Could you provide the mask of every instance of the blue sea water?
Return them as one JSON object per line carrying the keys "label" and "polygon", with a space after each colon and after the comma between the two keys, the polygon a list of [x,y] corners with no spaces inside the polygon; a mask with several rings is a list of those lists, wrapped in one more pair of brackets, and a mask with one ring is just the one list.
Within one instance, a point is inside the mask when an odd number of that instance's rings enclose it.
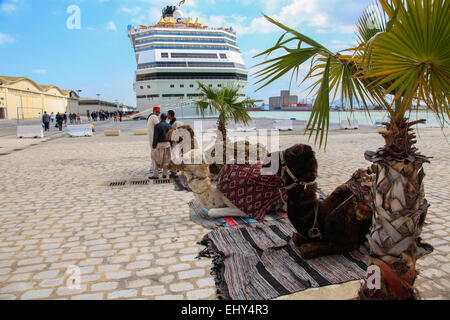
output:
{"label": "blue sea water", "polygon": [[[388,121],[388,113],[384,111],[370,111],[370,113],[362,111],[356,111],[352,112],[346,111],[330,111],[330,123],[340,123],[344,120],[357,120],[360,125],[367,125],[371,126],[380,121]],[[312,112],[271,111],[255,111],[253,112],[249,112],[251,118],[256,119],[260,118],[277,119],[283,119],[290,120],[288,119],[304,120],[308,121]],[[411,121],[422,119],[426,119],[427,121],[425,125],[419,125],[423,127],[441,127],[441,123],[434,113],[425,111],[412,111],[409,117]],[[447,123],[444,123],[444,127],[449,128],[449,119],[446,118]]]}

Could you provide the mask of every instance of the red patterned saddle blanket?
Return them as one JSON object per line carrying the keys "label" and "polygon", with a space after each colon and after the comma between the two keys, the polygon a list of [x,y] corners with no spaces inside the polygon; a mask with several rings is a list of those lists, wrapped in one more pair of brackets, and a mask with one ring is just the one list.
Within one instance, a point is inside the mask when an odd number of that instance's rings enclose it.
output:
{"label": "red patterned saddle blanket", "polygon": [[[279,188],[283,187],[283,180],[277,175],[261,175],[262,164],[259,162],[255,164],[231,164],[227,165],[221,170],[217,187],[235,206],[252,218],[258,220],[264,219],[265,214],[276,205],[280,203],[282,200]],[[283,197],[286,202],[287,196],[283,191]]]}

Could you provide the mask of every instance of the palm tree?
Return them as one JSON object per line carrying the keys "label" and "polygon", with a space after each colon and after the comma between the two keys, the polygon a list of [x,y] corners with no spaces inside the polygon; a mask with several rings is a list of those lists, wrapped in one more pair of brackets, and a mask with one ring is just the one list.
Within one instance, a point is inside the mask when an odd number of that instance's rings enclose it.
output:
{"label": "palm tree", "polygon": [[[376,183],[373,188],[373,225],[368,236],[371,251],[370,264],[380,268],[382,280],[380,290],[369,290],[366,281],[359,293],[360,299],[416,299],[414,284],[417,274],[415,267],[421,231],[429,205],[425,199],[423,182],[424,176],[423,164],[430,159],[418,153],[412,126],[425,120],[409,122],[409,117],[414,105],[423,102],[438,116],[443,125],[449,117],[450,59],[450,1],[440,0],[379,0],[378,4],[370,6],[362,13],[357,25],[357,46],[335,53],[306,36],[266,16],[268,20],[285,31],[274,47],[262,52],[259,56],[269,54],[284,49],[283,55],[260,63],[264,67],[257,74],[262,88],[291,71],[298,74],[300,65],[309,61],[311,67],[304,80],[313,79],[311,89],[317,96],[307,128],[311,130],[310,136],[315,133],[315,142],[326,145],[329,123],[329,97],[333,94],[333,101],[339,92],[342,102],[347,101],[352,111],[355,104],[363,104],[368,112],[368,104],[378,104],[389,113],[390,119],[381,133],[386,144],[376,152],[366,152],[365,157],[377,165]],[[295,47],[287,46],[295,43]]]}
{"label": "palm tree", "polygon": [[260,101],[254,100],[243,100],[239,101],[238,89],[225,87],[223,88],[211,88],[202,83],[198,82],[200,93],[203,97],[202,99],[196,102],[197,106],[197,113],[204,117],[208,110],[213,114],[218,114],[218,129],[222,135],[223,142],[226,142],[227,138],[227,133],[226,124],[229,120],[239,123],[248,124],[251,119],[248,113],[248,107],[253,104]]}

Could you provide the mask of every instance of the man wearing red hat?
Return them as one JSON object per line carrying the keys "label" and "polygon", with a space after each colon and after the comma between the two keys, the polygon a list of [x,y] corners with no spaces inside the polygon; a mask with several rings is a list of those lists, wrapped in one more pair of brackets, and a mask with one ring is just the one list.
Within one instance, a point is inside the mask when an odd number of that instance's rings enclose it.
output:
{"label": "man wearing red hat", "polygon": [[[149,139],[151,152],[149,153],[153,154],[153,146],[154,129],[156,125],[160,122],[159,120],[159,116],[161,111],[160,107],[154,107],[153,110],[153,114],[148,118],[147,125]],[[150,170],[151,174],[153,172],[153,168],[157,168],[154,164],[154,160],[151,155],[152,163],[151,161]]]}

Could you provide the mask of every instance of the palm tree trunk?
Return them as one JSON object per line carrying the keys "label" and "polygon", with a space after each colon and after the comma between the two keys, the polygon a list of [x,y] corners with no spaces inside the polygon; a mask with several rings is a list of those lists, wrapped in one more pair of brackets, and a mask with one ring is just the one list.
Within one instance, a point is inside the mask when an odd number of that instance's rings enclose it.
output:
{"label": "palm tree trunk", "polygon": [[221,132],[222,136],[222,140],[225,145],[227,138],[226,122],[219,118],[218,123],[218,130]]}
{"label": "palm tree trunk", "polygon": [[396,120],[392,119],[390,123],[385,123],[387,130],[382,134],[386,142],[385,147],[375,152],[366,152],[366,159],[377,164],[377,176],[373,191],[374,207],[373,225],[368,236],[368,240],[370,248],[370,259],[369,264],[377,266],[381,273],[381,287],[373,288],[366,280],[359,293],[359,299],[377,299],[406,300],[417,299],[414,283],[418,273],[415,267],[418,251],[419,238],[429,205],[425,198],[423,181],[425,174],[423,168],[423,163],[428,162],[428,158],[416,153],[417,149],[413,147],[416,138],[411,128],[414,124],[423,122],[423,121],[408,123],[407,119]]}

